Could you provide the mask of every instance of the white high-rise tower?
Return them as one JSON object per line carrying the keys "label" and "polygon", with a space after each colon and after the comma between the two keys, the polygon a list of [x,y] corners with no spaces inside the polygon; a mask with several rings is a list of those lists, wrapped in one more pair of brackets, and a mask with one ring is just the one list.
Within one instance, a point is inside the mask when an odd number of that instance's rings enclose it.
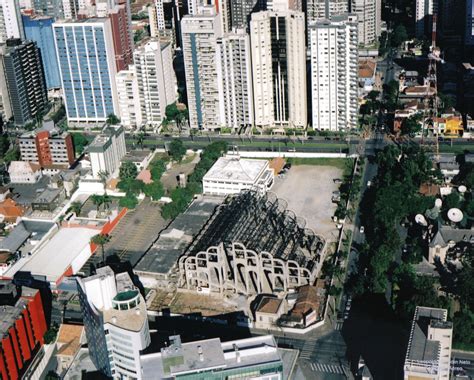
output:
{"label": "white high-rise tower", "polygon": [[339,130],[356,127],[357,120],[358,84],[358,60],[357,49],[358,43],[357,16],[347,14],[340,16],[335,16],[328,20],[321,20],[314,23],[310,26],[311,77],[312,108],[312,124],[314,129],[325,130]]}
{"label": "white high-rise tower", "polygon": [[182,31],[182,42],[189,110],[189,120],[191,128],[206,129],[215,129],[221,127],[220,118],[219,82],[217,62],[217,40],[223,36],[222,29],[222,24],[213,6],[200,7],[198,14],[184,16],[181,23]]}

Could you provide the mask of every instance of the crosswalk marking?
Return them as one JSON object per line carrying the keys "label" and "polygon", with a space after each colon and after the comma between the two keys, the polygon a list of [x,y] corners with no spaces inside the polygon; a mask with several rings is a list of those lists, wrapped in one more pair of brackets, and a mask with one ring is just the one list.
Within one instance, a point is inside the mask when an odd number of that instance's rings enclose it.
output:
{"label": "crosswalk marking", "polygon": [[334,328],[336,330],[342,330],[343,326],[343,322],[339,321],[337,322],[336,323],[336,324]]}
{"label": "crosswalk marking", "polygon": [[311,362],[310,365],[312,371],[317,372],[330,373],[339,374],[343,374],[345,373],[343,368],[341,365],[333,364],[328,364],[315,362]]}

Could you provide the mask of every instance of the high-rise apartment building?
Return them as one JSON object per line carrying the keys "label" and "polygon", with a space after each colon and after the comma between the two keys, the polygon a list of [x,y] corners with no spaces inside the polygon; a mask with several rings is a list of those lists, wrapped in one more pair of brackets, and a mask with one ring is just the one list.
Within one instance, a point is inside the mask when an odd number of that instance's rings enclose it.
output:
{"label": "high-rise apartment building", "polygon": [[24,39],[25,37],[23,29],[20,11],[20,8],[17,3],[17,0],[0,0],[0,43],[6,42],[6,40],[14,38]]}
{"label": "high-rise apartment building", "polygon": [[47,88],[50,89],[59,88],[61,85],[60,80],[59,69],[56,57],[52,26],[55,20],[51,17],[45,16],[22,16],[22,19],[26,37],[27,39],[35,42],[40,50],[44,69]]}
{"label": "high-rise apartment building", "polygon": [[48,16],[57,19],[61,19],[64,17],[63,4],[63,0],[34,0],[33,3],[34,10],[36,15],[44,16]]}
{"label": "high-rise apartment building", "polygon": [[90,356],[97,369],[107,376],[116,379],[135,379],[140,380],[144,379],[141,358],[141,352],[150,345],[151,341],[147,316],[145,301],[139,290],[134,284],[127,272],[115,274],[110,267],[100,267],[95,275],[83,279],[77,278],[80,302],[83,315],[84,326],[89,346]]}
{"label": "high-rise apartment building", "polygon": [[437,12],[438,0],[416,0],[415,15],[415,33],[417,37],[421,38],[425,36],[429,37],[432,30],[432,26],[433,14]]}
{"label": "high-rise apartment building", "polygon": [[88,147],[90,158],[93,176],[98,178],[100,172],[111,175],[120,168],[122,158],[126,155],[125,134],[122,126],[106,126],[103,130],[93,141]]}
{"label": "high-rise apartment building", "polygon": [[271,127],[275,126],[306,127],[307,121],[306,66],[305,41],[305,22],[303,13],[294,11],[276,12],[265,11],[252,14],[250,26],[254,106],[255,125]]}
{"label": "high-rise apartment building", "polygon": [[357,16],[348,14],[340,16],[334,16],[329,20],[320,20],[312,24],[309,29],[310,41],[312,116],[312,125],[314,129],[323,130],[342,130],[348,128],[355,128],[357,121],[358,91],[358,58],[357,51],[358,41]]}
{"label": "high-rise apartment building", "polygon": [[69,122],[84,123],[90,123],[105,122],[109,114],[118,114],[118,107],[115,81],[116,65],[111,23],[109,18],[93,18],[75,22],[71,21],[55,22],[53,26],[55,45],[61,78],[65,108]]}
{"label": "high-rise apartment building", "polygon": [[415,312],[412,324],[404,366],[404,380],[414,379],[441,380],[450,378],[451,370],[451,351],[452,345],[453,327],[452,323],[447,321],[447,310],[443,309],[417,306]]}
{"label": "high-rise apartment building", "polygon": [[219,82],[217,64],[217,40],[222,37],[222,24],[213,6],[200,7],[199,14],[184,16],[181,23],[182,31],[182,43],[188,100],[189,118],[191,128],[206,129],[215,129],[220,127],[220,113]]}
{"label": "high-rise apartment building", "polygon": [[326,19],[336,15],[339,15],[348,12],[348,0],[308,0],[306,5],[307,19],[307,24],[309,25],[313,22],[320,19],[326,18]]}
{"label": "high-rise apartment building", "polygon": [[77,19],[79,10],[80,10],[80,0],[62,0],[62,5],[64,17],[67,20],[73,20]]}
{"label": "high-rise apartment building", "polygon": [[126,69],[133,61],[133,39],[131,29],[131,23],[130,6],[128,0],[119,0],[117,3],[110,7],[106,13],[110,19],[114,49],[115,53],[116,69],[118,71]]}
{"label": "high-rise apartment building", "polygon": [[141,102],[138,85],[136,70],[134,65],[130,65],[128,70],[123,70],[116,74],[116,82],[119,107],[119,116],[121,120],[121,124],[125,127],[134,128],[139,127],[143,125],[141,111]]}
{"label": "high-rise apartment building", "polygon": [[381,13],[381,0],[351,0],[351,13],[357,15],[358,29],[358,40],[360,45],[367,46],[373,45],[378,41],[378,37],[380,33]]}
{"label": "high-rise apartment building", "polygon": [[266,0],[241,0],[237,1],[230,1],[231,13],[231,24],[232,28],[244,28],[248,31],[251,15],[251,14],[257,12],[266,10]]}
{"label": "high-rise apartment building", "polygon": [[74,147],[72,137],[69,133],[63,132],[54,127],[54,122],[45,122],[45,125],[40,129],[22,134],[19,138],[19,143],[21,160],[38,164],[44,168],[49,168],[55,166],[61,166],[67,168],[73,164],[75,160]]}
{"label": "high-rise apartment building", "polygon": [[37,116],[43,112],[47,104],[47,92],[41,54],[35,42],[31,41],[22,41],[19,39],[9,39],[2,47],[1,57],[5,72],[5,76],[13,118],[16,125],[22,126],[34,120]]}
{"label": "high-rise apartment building", "polygon": [[243,28],[234,32],[225,34],[223,38],[217,40],[217,61],[220,87],[219,88],[219,95],[221,102],[221,124],[234,129],[253,125],[253,99],[250,38]]}
{"label": "high-rise apartment building", "polygon": [[166,106],[172,103],[176,100],[176,92],[177,84],[173,66],[173,51],[171,43],[157,40],[150,40],[135,49],[134,54],[134,63],[141,108],[141,115],[142,123],[153,126],[160,126],[165,116]]}

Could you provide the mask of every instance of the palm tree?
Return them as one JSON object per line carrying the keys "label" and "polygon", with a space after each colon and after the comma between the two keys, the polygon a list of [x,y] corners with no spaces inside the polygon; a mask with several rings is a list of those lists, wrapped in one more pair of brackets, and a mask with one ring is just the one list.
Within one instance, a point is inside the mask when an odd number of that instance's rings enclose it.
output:
{"label": "palm tree", "polygon": [[104,246],[110,241],[110,236],[107,234],[97,234],[91,238],[91,243],[97,245],[101,246],[102,260],[105,265],[106,261],[105,252]]}
{"label": "palm tree", "polygon": [[137,146],[138,144],[143,151],[144,136],[145,137],[144,133],[142,132],[139,132],[136,136],[137,144]]}
{"label": "palm tree", "polygon": [[72,202],[70,207],[70,211],[74,213],[77,217],[79,216],[82,208],[82,206],[81,202],[77,201],[73,202]]}
{"label": "palm tree", "polygon": [[107,210],[109,209],[112,202],[112,198],[109,195],[105,194],[102,197],[102,202],[104,206],[104,209]]}
{"label": "palm tree", "polygon": [[99,171],[98,174],[100,180],[103,185],[104,191],[104,195],[106,195],[106,186],[107,180],[109,176],[109,175],[108,171]]}
{"label": "palm tree", "polygon": [[92,195],[91,198],[92,202],[95,206],[96,204],[97,212],[98,212],[100,208],[100,206],[104,203],[103,196],[96,194]]}

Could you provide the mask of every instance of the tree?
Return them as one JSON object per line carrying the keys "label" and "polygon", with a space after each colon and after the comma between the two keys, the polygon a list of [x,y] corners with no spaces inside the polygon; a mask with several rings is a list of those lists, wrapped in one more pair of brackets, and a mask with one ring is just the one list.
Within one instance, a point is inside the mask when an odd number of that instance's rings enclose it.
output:
{"label": "tree", "polygon": [[166,170],[166,164],[164,160],[159,159],[151,163],[150,168],[151,177],[153,181],[159,181]]}
{"label": "tree", "polygon": [[121,180],[132,180],[136,178],[138,174],[138,171],[136,165],[132,162],[126,161],[121,164],[119,171],[119,176]]}
{"label": "tree", "polygon": [[103,185],[104,191],[105,196],[107,194],[106,189],[107,180],[109,176],[109,173],[106,171],[99,171],[98,174],[99,178]]}
{"label": "tree", "polygon": [[58,327],[55,323],[45,332],[44,336],[44,340],[46,344],[50,344],[54,342],[56,339],[58,331]]}
{"label": "tree", "polygon": [[153,183],[147,184],[144,187],[144,191],[145,195],[151,198],[152,200],[157,201],[162,197],[164,196],[164,192],[163,185],[158,181],[154,181]]}
{"label": "tree", "polygon": [[446,111],[450,108],[453,108],[456,104],[456,98],[451,95],[448,95],[443,93],[439,93],[438,95],[440,102],[440,108],[441,112],[445,112]]}
{"label": "tree", "polygon": [[169,149],[169,153],[173,159],[173,160],[177,161],[181,161],[186,152],[186,149],[182,141],[177,139],[174,139],[170,144]]}
{"label": "tree", "polygon": [[453,323],[454,340],[457,342],[468,344],[474,343],[474,314],[468,310],[463,310],[454,314]]}
{"label": "tree", "polygon": [[105,246],[110,240],[110,236],[107,234],[97,234],[91,238],[91,243],[95,245],[99,245],[101,248],[102,256],[102,260],[104,264],[106,263]]}
{"label": "tree", "polygon": [[138,202],[137,197],[132,194],[128,194],[124,197],[121,197],[119,201],[119,205],[128,209],[133,209],[137,206]]}
{"label": "tree", "polygon": [[407,40],[408,40],[408,34],[406,28],[403,24],[399,24],[394,30],[392,34],[391,35],[391,45],[396,48],[400,46],[401,44]]}
{"label": "tree", "polygon": [[422,117],[421,115],[414,115],[405,119],[402,124],[401,129],[401,133],[404,135],[412,135],[412,136],[420,132],[421,130],[421,126],[420,121]]}
{"label": "tree", "polygon": [[0,159],[4,158],[4,157],[8,150],[10,146],[10,142],[7,134],[5,133],[1,135],[0,136]]}
{"label": "tree", "polygon": [[176,119],[177,116],[180,112],[178,108],[176,103],[172,103],[166,107],[165,112],[166,118],[171,121]]}
{"label": "tree", "polygon": [[143,132],[139,132],[136,136],[137,145],[139,145],[141,149],[143,149],[143,145],[145,137],[145,134]]}
{"label": "tree", "polygon": [[79,133],[73,133],[72,136],[73,143],[76,154],[80,155],[84,152],[84,148],[88,145],[88,140],[83,134]]}
{"label": "tree", "polygon": [[107,210],[109,209],[112,202],[112,198],[109,195],[105,194],[102,197],[102,202],[104,206],[104,209]]}
{"label": "tree", "polygon": [[8,164],[9,163],[13,161],[18,161],[20,158],[20,152],[19,148],[15,145],[16,146],[11,146],[10,148],[7,152],[4,157],[4,162]]}
{"label": "tree", "polygon": [[97,212],[99,211],[100,207],[103,203],[103,198],[102,196],[97,194],[93,194],[91,197],[92,203],[96,206]]}
{"label": "tree", "polygon": [[118,125],[120,123],[120,119],[114,114],[112,113],[107,116],[106,123],[108,125]]}
{"label": "tree", "polygon": [[77,201],[71,203],[70,210],[72,212],[78,217],[80,216],[80,211],[81,213],[82,206],[81,202]]}

